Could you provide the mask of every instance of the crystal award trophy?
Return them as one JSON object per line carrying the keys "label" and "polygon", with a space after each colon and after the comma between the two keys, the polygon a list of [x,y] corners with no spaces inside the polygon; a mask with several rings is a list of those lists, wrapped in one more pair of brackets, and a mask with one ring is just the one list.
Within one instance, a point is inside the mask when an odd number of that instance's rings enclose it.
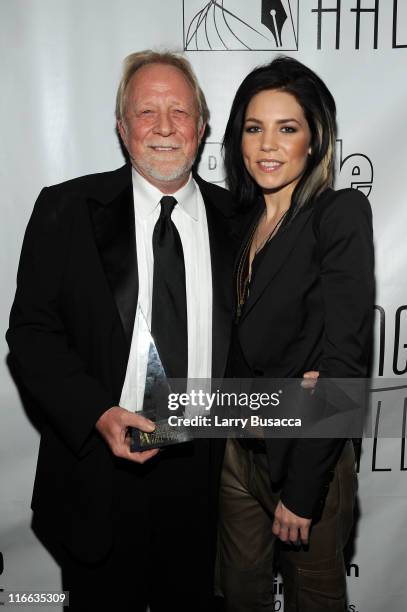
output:
{"label": "crystal award trophy", "polygon": [[168,419],[171,414],[168,407],[168,397],[171,392],[171,388],[165,372],[155,343],[142,310],[138,306],[137,367],[137,394],[141,401],[142,410],[136,412],[156,423],[156,429],[152,432],[143,432],[135,428],[131,428],[131,437],[130,450],[134,452],[163,447],[192,440],[192,436],[186,427],[178,424],[170,425]]}

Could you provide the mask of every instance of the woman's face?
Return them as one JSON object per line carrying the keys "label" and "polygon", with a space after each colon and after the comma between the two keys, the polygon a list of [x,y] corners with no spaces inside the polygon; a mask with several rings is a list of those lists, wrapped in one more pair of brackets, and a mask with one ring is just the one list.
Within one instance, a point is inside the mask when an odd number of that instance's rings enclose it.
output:
{"label": "woman's face", "polygon": [[278,90],[265,90],[255,95],[251,100],[247,108],[246,112],[242,138],[242,152],[246,169],[265,194],[283,190],[290,197],[295,186],[304,172],[310,150],[311,133],[302,109],[292,94]]}

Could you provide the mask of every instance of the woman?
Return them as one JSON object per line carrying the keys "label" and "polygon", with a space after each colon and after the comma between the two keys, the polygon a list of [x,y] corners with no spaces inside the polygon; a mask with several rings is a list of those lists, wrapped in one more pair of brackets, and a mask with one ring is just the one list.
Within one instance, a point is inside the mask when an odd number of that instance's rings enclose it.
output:
{"label": "woman", "polygon": [[[366,377],[369,360],[374,291],[371,211],[368,201],[359,190],[332,190],[336,133],[335,102],[325,85],[315,73],[292,58],[280,57],[248,74],[236,93],[224,138],[225,165],[230,189],[241,206],[252,211],[252,222],[244,238],[236,268],[236,322],[229,360],[229,377],[300,378],[307,371],[318,370],[321,378]],[[284,578],[285,612],[345,611],[346,594],[343,549],[351,529],[356,481],[352,443],[343,439],[267,439],[263,442],[228,440],[222,473],[220,509],[220,580],[228,611],[273,611],[273,565],[275,542],[279,541],[279,563]]]}

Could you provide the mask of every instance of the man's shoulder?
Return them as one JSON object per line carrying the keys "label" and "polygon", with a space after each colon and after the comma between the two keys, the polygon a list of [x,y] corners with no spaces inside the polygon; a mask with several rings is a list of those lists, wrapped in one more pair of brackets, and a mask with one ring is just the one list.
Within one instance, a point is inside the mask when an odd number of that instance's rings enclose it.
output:
{"label": "man's shoulder", "polygon": [[55,195],[60,194],[75,194],[106,199],[113,196],[127,185],[131,183],[131,170],[129,165],[126,164],[116,170],[90,174],[78,177],[47,187],[47,191],[51,192]]}
{"label": "man's shoulder", "polygon": [[34,209],[35,216],[46,222],[54,223],[57,218],[64,219],[66,214],[70,215],[76,211],[84,210],[83,204],[88,200],[94,200],[103,205],[113,201],[127,188],[131,186],[131,171],[129,166],[125,165],[117,170],[86,175],[43,188],[36,201]]}
{"label": "man's shoulder", "polygon": [[217,211],[221,213],[223,216],[228,217],[234,216],[236,212],[236,205],[230,192],[226,189],[216,184],[203,180],[198,174],[194,173],[193,177],[197,184],[201,192],[207,206],[209,205],[215,207]]}

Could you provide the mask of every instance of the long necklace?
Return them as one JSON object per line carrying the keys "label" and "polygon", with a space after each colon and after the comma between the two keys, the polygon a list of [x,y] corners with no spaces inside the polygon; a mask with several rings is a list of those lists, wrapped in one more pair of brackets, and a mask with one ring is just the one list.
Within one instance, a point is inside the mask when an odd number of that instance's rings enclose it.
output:
{"label": "long necklace", "polygon": [[[265,239],[260,242],[260,244],[257,244],[257,238],[256,240],[255,247],[255,251],[254,255],[257,255],[260,250],[271,240],[274,235],[284,219],[288,211],[286,210],[282,215],[274,226],[273,228],[265,238]],[[259,226],[259,223],[256,229],[257,230]],[[265,211],[264,216],[266,213]]]}
{"label": "long necklace", "polygon": [[[238,321],[241,315],[242,309],[243,306],[248,294],[248,287],[250,280],[250,273],[248,269],[245,275],[246,262],[247,263],[252,243],[259,224],[257,224],[252,230],[243,250],[240,258],[237,270],[236,279],[237,301],[236,322]],[[271,231],[262,242],[258,245],[256,247],[254,255],[256,256],[259,251],[271,240],[284,219],[288,211],[285,211]]]}

